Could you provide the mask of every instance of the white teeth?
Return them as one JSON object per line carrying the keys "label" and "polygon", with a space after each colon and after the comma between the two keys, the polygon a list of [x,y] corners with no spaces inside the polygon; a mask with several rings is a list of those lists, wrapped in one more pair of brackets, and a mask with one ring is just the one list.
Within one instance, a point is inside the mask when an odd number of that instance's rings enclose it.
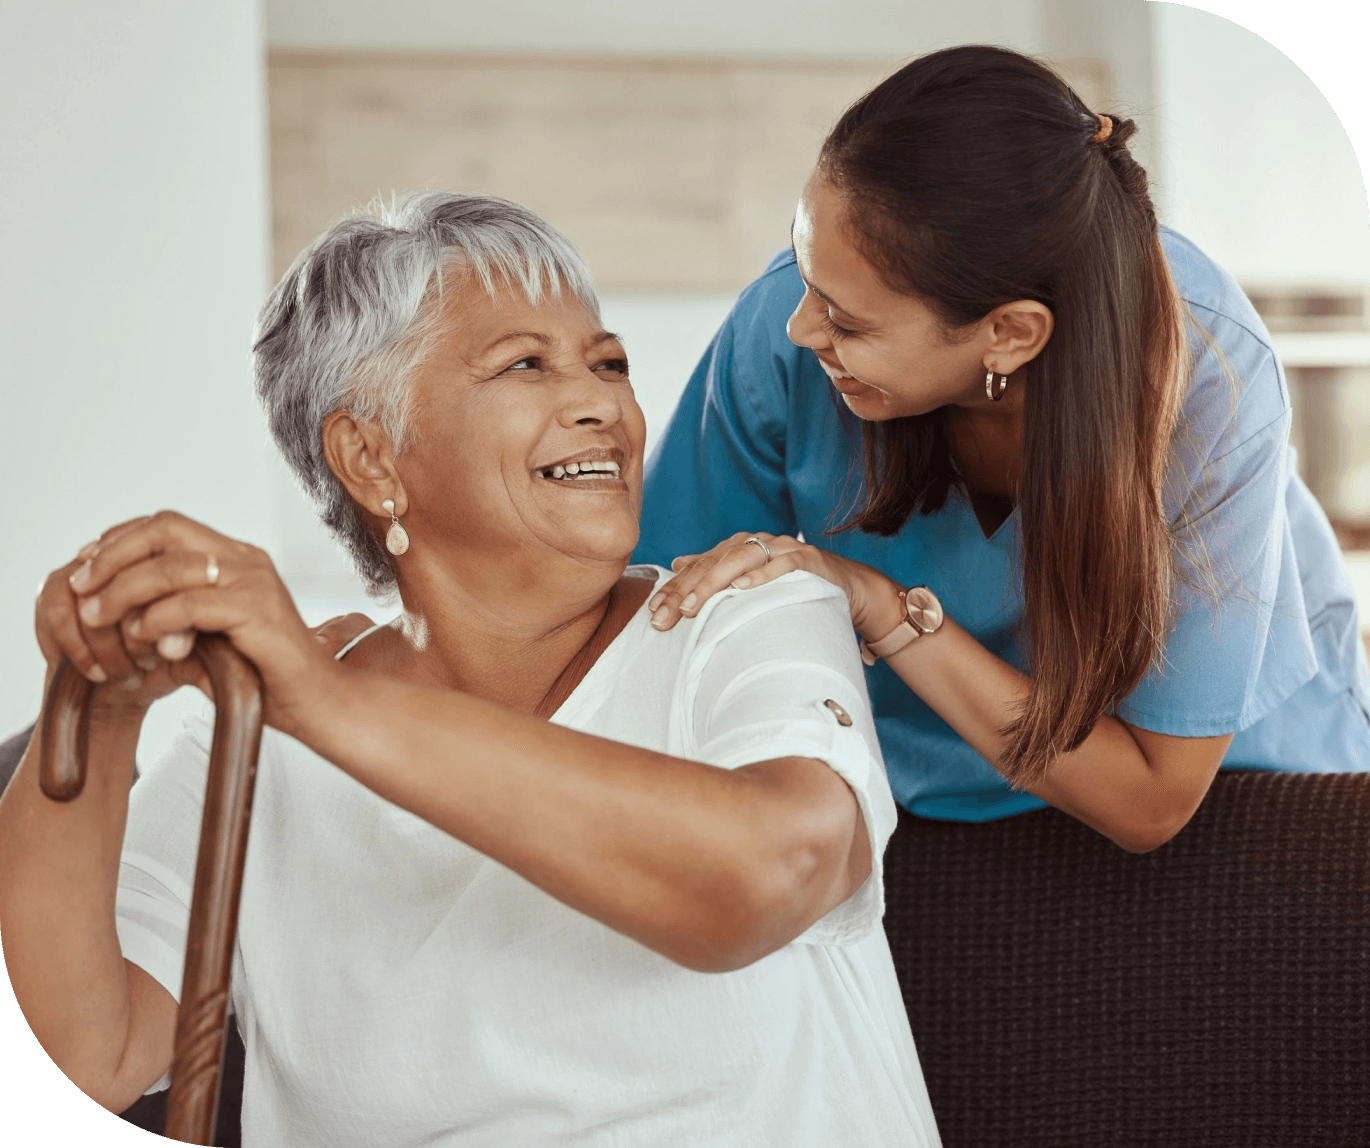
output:
{"label": "white teeth", "polygon": [[559,464],[551,468],[537,471],[539,477],[564,481],[591,479],[597,479],[603,477],[618,478],[620,474],[620,465],[615,461],[609,460],[597,461],[591,460],[563,465]]}

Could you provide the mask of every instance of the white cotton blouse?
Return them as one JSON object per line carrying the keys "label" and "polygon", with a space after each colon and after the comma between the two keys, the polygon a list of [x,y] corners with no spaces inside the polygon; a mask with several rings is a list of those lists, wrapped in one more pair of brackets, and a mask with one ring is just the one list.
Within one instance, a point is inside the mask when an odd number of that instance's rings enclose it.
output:
{"label": "white cotton blouse", "polygon": [[[896,822],[843,595],[817,577],[795,572],[755,591],[726,591],[666,634],[651,629],[645,607],[635,615],[552,719],[566,727],[726,768],[787,755],[825,760],[854,789],[871,837],[874,872],[858,891],[787,946],[741,970],[719,974],[692,972],[554,899],[518,875],[423,820],[385,801],[300,743],[271,729],[263,737],[231,989],[232,1004],[247,1047],[242,1136],[247,1146],[586,1146],[620,1148],[665,1145],[812,1148],[937,1145],[939,1141],[883,930],[880,856]],[[182,736],[133,788],[117,901],[117,927],[123,953],[179,998],[187,921],[212,726],[207,716],[188,718]],[[853,719],[842,726],[828,699]]]}

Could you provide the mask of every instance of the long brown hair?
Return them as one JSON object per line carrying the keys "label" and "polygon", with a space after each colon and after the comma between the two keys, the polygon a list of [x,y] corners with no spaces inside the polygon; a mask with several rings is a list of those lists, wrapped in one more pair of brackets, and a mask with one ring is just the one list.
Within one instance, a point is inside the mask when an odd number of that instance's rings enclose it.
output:
{"label": "long brown hair", "polygon": [[[969,45],[921,57],[885,80],[846,112],[826,140],[819,165],[846,199],[846,221],[864,255],[891,288],[929,303],[952,337],[1005,302],[1034,299],[1053,311],[1055,333],[1025,369],[1022,467],[1018,487],[1025,628],[1033,684],[1020,714],[1004,730],[1010,744],[997,767],[1019,787],[1041,778],[1059,754],[1075,749],[1163,656],[1175,578],[1174,543],[1161,496],[1188,362],[1183,311],[1168,272],[1145,172],[1125,146],[1137,128],[1130,119],[1111,115],[1111,134],[1062,79],[1036,60],[999,48]],[[915,513],[935,514],[961,480],[950,452],[945,411],[863,425],[863,502],[843,527],[891,536]]]}

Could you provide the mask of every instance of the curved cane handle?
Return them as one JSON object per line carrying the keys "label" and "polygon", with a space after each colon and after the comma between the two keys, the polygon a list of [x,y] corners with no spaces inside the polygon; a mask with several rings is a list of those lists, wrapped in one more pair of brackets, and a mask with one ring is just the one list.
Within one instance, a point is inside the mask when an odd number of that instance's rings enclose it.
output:
{"label": "curved cane handle", "polygon": [[85,785],[88,754],[89,712],[95,689],[94,684],[84,677],[64,655],[54,672],[47,691],[40,742],[39,777],[41,789],[50,799],[63,802],[71,801],[81,793]]}
{"label": "curved cane handle", "polygon": [[[204,1146],[213,1139],[225,1034],[229,986],[263,713],[261,680],[254,667],[222,636],[201,634],[194,651],[211,679],[217,706],[189,925],[165,1132],[168,1138]],[[90,704],[95,689],[64,658],[49,687],[40,758],[40,785],[49,797],[67,802],[79,794],[85,782]]]}

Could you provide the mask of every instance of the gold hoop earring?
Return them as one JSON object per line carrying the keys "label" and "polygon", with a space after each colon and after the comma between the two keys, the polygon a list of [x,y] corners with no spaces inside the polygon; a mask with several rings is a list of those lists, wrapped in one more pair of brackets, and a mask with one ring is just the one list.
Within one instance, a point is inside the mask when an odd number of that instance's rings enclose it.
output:
{"label": "gold hoop earring", "polygon": [[391,554],[396,556],[403,555],[409,547],[410,541],[406,530],[399,522],[395,512],[395,502],[388,498],[382,501],[382,508],[390,515],[392,522],[385,539],[386,548]]}
{"label": "gold hoop earring", "polygon": [[985,388],[987,396],[991,401],[998,402],[1003,398],[1007,388],[1008,375],[999,375],[997,389],[994,381],[997,373],[992,369],[987,372],[985,379]]}

